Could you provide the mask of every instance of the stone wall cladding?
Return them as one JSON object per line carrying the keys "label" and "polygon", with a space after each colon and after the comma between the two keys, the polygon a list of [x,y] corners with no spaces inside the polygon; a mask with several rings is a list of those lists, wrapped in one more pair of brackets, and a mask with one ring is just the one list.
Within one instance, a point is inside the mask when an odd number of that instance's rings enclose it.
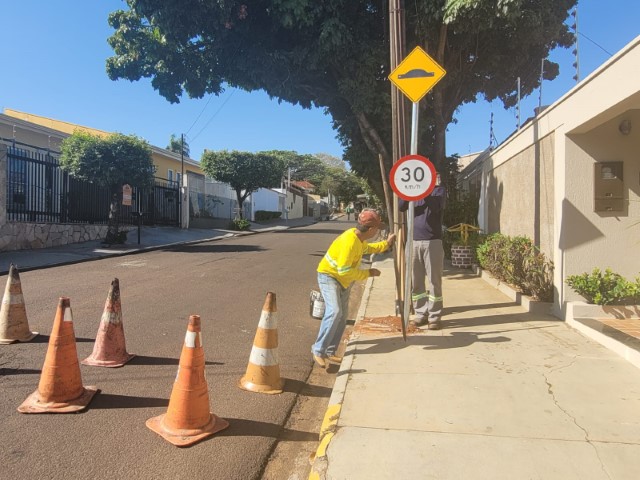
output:
{"label": "stone wall cladding", "polygon": [[107,225],[61,224],[10,222],[0,226],[0,251],[20,250],[45,248],[102,239],[106,236]]}

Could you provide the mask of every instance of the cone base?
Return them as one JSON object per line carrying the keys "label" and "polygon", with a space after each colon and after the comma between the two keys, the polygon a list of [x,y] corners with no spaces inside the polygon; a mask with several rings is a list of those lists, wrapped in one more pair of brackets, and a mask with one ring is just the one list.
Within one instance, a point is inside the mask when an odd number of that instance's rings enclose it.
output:
{"label": "cone base", "polygon": [[85,386],[82,393],[78,398],[70,400],[66,402],[54,402],[44,403],[40,401],[40,395],[37,389],[16,409],[21,413],[31,414],[46,413],[68,413],[77,412],[85,409],[95,394],[99,392],[98,388],[94,386]]}
{"label": "cone base", "polygon": [[20,339],[21,338],[15,339],[0,338],[0,344],[10,344],[18,342],[28,342],[34,339],[39,333],[40,332],[30,332],[30,333],[27,337]]}
{"label": "cone base", "polygon": [[283,392],[284,380],[280,379],[276,385],[272,385],[258,384],[252,382],[246,379],[246,377],[242,377],[238,384],[240,388],[245,390],[258,393],[271,394],[279,394]]}
{"label": "cone base", "polygon": [[146,421],[146,426],[172,444],[179,447],[187,447],[192,445],[207,437],[211,436],[220,431],[225,429],[230,425],[227,421],[211,413],[211,417],[209,423],[202,427],[197,429],[171,430],[166,427],[163,421],[166,414],[154,417]]}
{"label": "cone base", "polygon": [[81,361],[83,365],[103,367],[113,368],[122,367],[133,358],[137,355],[134,354],[128,354],[124,357],[119,359],[109,360],[101,360],[92,358],[91,356]]}

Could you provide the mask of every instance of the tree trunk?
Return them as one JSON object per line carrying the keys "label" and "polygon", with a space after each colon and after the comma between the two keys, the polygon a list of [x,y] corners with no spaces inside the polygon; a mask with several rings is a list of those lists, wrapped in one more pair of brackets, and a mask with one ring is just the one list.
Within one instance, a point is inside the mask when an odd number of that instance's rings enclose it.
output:
{"label": "tree trunk", "polygon": [[243,204],[245,197],[244,198],[241,192],[241,189],[235,189],[237,197],[239,218],[242,219],[244,218],[243,213]]}
{"label": "tree trunk", "polygon": [[116,186],[111,189],[112,193],[108,218],[108,230],[105,239],[105,243],[110,245],[118,243],[125,243],[120,239],[119,230],[119,194],[118,187]]}

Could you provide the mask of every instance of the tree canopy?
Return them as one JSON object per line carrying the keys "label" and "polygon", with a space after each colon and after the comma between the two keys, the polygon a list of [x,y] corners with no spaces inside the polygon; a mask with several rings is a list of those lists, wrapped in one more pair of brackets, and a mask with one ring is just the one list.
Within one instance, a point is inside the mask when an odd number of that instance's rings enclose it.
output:
{"label": "tree canopy", "polygon": [[124,239],[118,231],[118,209],[122,185],[127,184],[137,187],[144,187],[153,185],[154,174],[156,169],[152,159],[152,150],[147,142],[135,136],[128,136],[120,134],[112,134],[104,138],[79,131],[77,131],[62,141],[59,160],[61,168],[69,172],[71,176],[83,180],[90,181],[110,189],[111,195],[109,214],[108,231],[105,239],[105,243],[123,243]]}
{"label": "tree canopy", "polygon": [[272,188],[280,186],[285,166],[281,157],[270,152],[257,152],[259,153],[221,150],[223,151],[205,151],[202,157],[201,166],[204,172],[209,176],[221,182],[228,183],[235,191],[240,210],[240,215],[242,219],[242,206],[247,197],[253,192],[261,188]]}
{"label": "tree canopy", "polygon": [[138,187],[144,187],[152,184],[156,168],[153,163],[151,149],[147,142],[135,136],[128,136],[116,133],[104,138],[77,131],[62,141],[61,147],[60,166],[74,177],[114,189],[121,187],[125,183]]}
{"label": "tree canopy", "polygon": [[[150,76],[154,88],[171,102],[178,102],[183,94],[198,98],[208,93],[219,94],[226,84],[249,91],[264,89],[272,98],[307,107],[320,107],[329,113],[353,171],[380,186],[378,154],[382,155],[388,170],[391,166],[391,141],[388,18],[388,0],[219,0],[213,3],[194,0],[127,0],[128,9],[110,13],[109,22],[116,32],[108,39],[115,55],[106,61],[109,78],[135,80]],[[422,46],[448,73],[421,105],[419,152],[433,158],[438,168],[444,162],[446,129],[460,106],[483,97],[489,100],[500,99],[507,108],[515,103],[517,77],[521,77],[521,94],[526,97],[539,85],[540,63],[554,47],[571,45],[572,37],[564,21],[577,0],[420,0],[405,3],[406,47]],[[549,80],[558,76],[558,64],[546,61],[544,78]]]}
{"label": "tree canopy", "polygon": [[190,148],[188,142],[184,140],[182,136],[179,137],[174,134],[171,134],[169,144],[166,149],[175,153],[180,154],[178,155],[184,154],[185,157],[189,157],[190,153]]}

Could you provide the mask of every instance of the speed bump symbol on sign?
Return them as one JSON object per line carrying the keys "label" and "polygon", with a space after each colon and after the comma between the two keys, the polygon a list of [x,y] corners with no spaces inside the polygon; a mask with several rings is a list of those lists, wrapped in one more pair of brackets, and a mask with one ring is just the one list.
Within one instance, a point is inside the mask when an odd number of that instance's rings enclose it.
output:
{"label": "speed bump symbol on sign", "polygon": [[418,46],[405,58],[389,76],[389,80],[409,98],[413,102],[418,102],[431,90],[447,72],[421,48]]}
{"label": "speed bump symbol on sign", "polygon": [[432,192],[435,187],[436,179],[436,171],[434,165],[425,157],[418,155],[407,155],[396,162],[390,172],[390,183],[393,190],[397,196],[407,201],[416,201],[426,197]]}

